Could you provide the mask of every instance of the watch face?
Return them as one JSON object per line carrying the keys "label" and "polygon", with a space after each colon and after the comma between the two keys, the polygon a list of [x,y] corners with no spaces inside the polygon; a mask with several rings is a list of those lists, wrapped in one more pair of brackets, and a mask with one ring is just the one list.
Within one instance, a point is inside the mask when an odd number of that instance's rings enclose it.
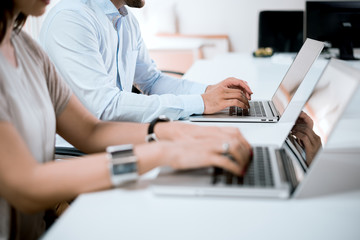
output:
{"label": "watch face", "polygon": [[121,150],[117,151],[113,151],[111,154],[114,159],[123,157],[127,157],[135,155],[133,153],[132,147],[131,149]]}
{"label": "watch face", "polygon": [[113,174],[115,175],[119,175],[129,173],[137,172],[137,166],[136,162],[128,162],[130,163],[119,164],[113,165]]}

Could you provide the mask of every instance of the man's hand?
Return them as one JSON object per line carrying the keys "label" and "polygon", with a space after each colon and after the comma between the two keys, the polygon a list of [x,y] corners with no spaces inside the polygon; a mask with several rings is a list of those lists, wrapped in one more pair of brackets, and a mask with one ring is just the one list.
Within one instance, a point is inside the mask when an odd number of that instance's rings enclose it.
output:
{"label": "man's hand", "polygon": [[210,114],[215,113],[224,109],[231,106],[237,106],[248,110],[249,105],[248,100],[252,99],[251,98],[251,94],[253,93],[246,82],[242,80],[234,78],[228,78],[217,84],[208,86],[205,92],[202,96],[205,105],[204,114]]}

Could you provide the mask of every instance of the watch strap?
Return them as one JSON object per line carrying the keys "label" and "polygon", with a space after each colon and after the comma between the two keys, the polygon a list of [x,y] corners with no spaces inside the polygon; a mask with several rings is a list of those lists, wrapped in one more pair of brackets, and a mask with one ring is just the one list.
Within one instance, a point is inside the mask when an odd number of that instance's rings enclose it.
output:
{"label": "watch strap", "polygon": [[154,131],[156,124],[160,122],[168,122],[172,120],[170,119],[164,115],[160,115],[160,116],[151,121],[148,128],[148,134],[145,139],[146,141],[147,142],[158,141],[158,139]]}

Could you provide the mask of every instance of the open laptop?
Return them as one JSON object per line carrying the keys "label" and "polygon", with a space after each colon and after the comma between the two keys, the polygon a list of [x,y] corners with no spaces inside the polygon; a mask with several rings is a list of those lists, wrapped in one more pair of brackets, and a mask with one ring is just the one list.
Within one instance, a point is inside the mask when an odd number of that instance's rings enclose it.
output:
{"label": "open laptop", "polygon": [[324,46],[324,42],[322,42],[307,38],[287,72],[271,100],[249,101],[250,106],[249,110],[244,110],[238,107],[231,107],[217,113],[208,115],[196,115],[190,116],[189,121],[200,122],[263,122],[277,122],[283,114],[300,85],[305,78],[311,67],[320,54]]}
{"label": "open laptop", "polygon": [[[314,122],[313,133],[321,138],[321,143],[313,144],[311,151],[306,152],[291,131],[281,147],[273,146],[253,146],[254,154],[244,177],[237,177],[221,169],[215,168],[207,168],[183,171],[175,171],[168,169],[162,169],[152,184],[153,193],[161,195],[206,196],[258,197],[283,198],[300,195],[317,184],[309,180],[317,179],[310,175],[317,173],[313,170],[309,171],[314,165],[319,166],[319,162],[326,161],[319,156],[323,145],[325,146],[330,135],[350,100],[360,85],[360,71],[339,60],[331,60],[323,72],[311,96],[308,100],[304,109]],[[337,178],[342,179],[340,170],[336,175]]]}

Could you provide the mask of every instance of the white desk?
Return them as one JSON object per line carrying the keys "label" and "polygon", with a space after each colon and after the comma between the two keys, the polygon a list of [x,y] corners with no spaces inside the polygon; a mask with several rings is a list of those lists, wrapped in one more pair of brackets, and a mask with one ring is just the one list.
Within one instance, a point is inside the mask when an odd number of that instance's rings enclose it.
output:
{"label": "white desk", "polygon": [[195,239],[217,240],[222,239],[230,240],[249,239],[253,240],[260,239],[290,239],[294,240],[315,239],[335,239],[358,240],[360,236],[360,192],[303,200],[288,200],[284,201],[251,199],[180,198],[160,197],[155,196],[148,190],[135,190],[129,191],[121,189],[85,195],[80,196],[51,229],[43,239],[57,239],[61,240],[80,239],[170,239],[174,240]]}
{"label": "white desk", "polygon": [[[96,193],[81,195],[45,235],[42,239],[192,239],[302,239],[360,239],[360,191],[340,193],[299,200],[272,200],[260,199],[160,197],[152,194],[148,181],[144,180],[127,189],[118,189]],[[268,59],[253,59],[248,56],[235,54],[231,54],[209,61],[198,61],[185,76],[189,78],[210,83],[216,82],[230,75],[247,80],[254,91],[254,98],[270,98],[286,71],[291,61],[286,58],[274,59],[280,63],[276,65]],[[271,141],[265,134],[258,136],[253,132],[260,128],[269,133],[290,127],[285,121],[277,124],[225,124],[239,127],[251,143]],[[347,134],[340,133],[334,144],[334,148],[346,140]],[[347,120],[352,124],[344,123],[345,127],[358,122],[358,116],[350,114]],[[325,64],[320,63],[312,74],[318,74]],[[155,171],[148,174],[150,178]],[[358,134],[353,134],[354,139]]]}
{"label": "white desk", "polygon": [[[184,76],[185,78],[204,83],[212,84],[228,77],[236,77],[247,81],[254,93],[251,99],[271,99],[279,84],[285,75],[296,54],[285,54],[277,55],[271,58],[254,58],[247,54],[232,53],[230,54],[222,55],[212,60],[200,60],[195,63]],[[275,124],[269,123],[230,123],[216,124],[218,125],[238,127],[247,140],[252,144],[270,144],[281,145],[285,137],[288,133],[297,114],[292,111],[292,106],[300,104],[305,101],[309,86],[313,85],[314,81],[319,78],[328,60],[320,57],[314,64],[300,87],[294,97],[293,103],[291,103],[279,122]],[[359,132],[360,134],[360,111],[358,106],[360,105],[360,92],[359,90],[347,111],[345,119],[341,120],[339,124],[339,128],[334,131],[334,136],[328,143],[328,147],[332,148],[355,147],[360,147]],[[360,68],[360,61],[350,62],[353,66]],[[203,125],[207,125],[210,123],[199,123]]]}

